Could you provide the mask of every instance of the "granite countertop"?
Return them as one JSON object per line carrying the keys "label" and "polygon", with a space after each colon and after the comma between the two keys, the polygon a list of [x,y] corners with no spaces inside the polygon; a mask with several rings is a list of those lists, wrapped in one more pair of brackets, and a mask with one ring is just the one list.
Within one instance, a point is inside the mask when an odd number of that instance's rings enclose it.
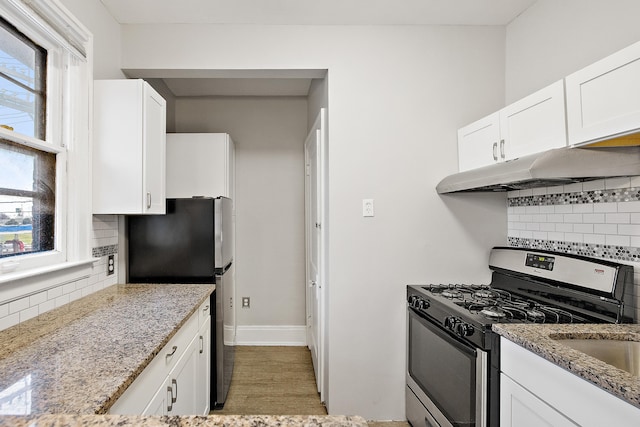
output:
{"label": "granite countertop", "polygon": [[0,395],[4,414],[104,414],[162,348],[215,289],[215,285],[174,285],[131,284],[112,286],[65,305],[8,329],[0,332]]}
{"label": "granite countertop", "polygon": [[635,406],[640,408],[640,378],[579,351],[573,349],[555,340],[568,338],[577,339],[611,339],[633,341],[640,341],[640,325],[636,324],[493,324],[492,329],[502,336],[605,390]]}
{"label": "granite countertop", "polygon": [[44,415],[39,417],[10,417],[0,418],[0,426],[23,427],[63,427],[72,426],[95,427],[203,427],[257,427],[276,426],[299,427],[367,427],[367,423],[363,418],[356,416],[234,416],[230,415],[220,416],[211,415],[207,416],[127,416],[105,415],[82,416],[78,415]]}

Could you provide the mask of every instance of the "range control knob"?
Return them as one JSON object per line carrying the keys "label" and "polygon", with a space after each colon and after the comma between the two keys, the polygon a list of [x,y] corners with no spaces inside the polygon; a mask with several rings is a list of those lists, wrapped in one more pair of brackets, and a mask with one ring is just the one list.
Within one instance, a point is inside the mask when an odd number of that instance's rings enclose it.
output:
{"label": "range control knob", "polygon": [[408,298],[408,303],[410,306],[414,306],[416,301],[418,298],[417,296],[413,295]]}
{"label": "range control knob", "polygon": [[418,308],[419,309],[424,310],[429,308],[430,307],[430,303],[426,300],[422,299],[420,299],[417,306]]}
{"label": "range control knob", "polygon": [[449,316],[445,318],[444,322],[444,326],[449,329],[453,331],[455,330],[456,324],[460,322],[461,321],[457,318],[453,316]]}
{"label": "range control knob", "polygon": [[457,334],[463,337],[470,336],[474,333],[474,329],[472,325],[467,323],[466,323],[461,322],[456,325],[456,330]]}

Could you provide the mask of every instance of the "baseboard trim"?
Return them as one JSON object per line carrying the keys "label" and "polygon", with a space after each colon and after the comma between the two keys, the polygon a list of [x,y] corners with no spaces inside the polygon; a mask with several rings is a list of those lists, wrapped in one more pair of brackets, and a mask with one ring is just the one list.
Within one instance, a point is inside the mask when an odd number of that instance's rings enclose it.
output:
{"label": "baseboard trim", "polygon": [[273,326],[253,325],[255,326],[237,326],[236,331],[236,345],[241,346],[248,346],[252,345],[259,346],[306,346],[306,326],[283,325]]}

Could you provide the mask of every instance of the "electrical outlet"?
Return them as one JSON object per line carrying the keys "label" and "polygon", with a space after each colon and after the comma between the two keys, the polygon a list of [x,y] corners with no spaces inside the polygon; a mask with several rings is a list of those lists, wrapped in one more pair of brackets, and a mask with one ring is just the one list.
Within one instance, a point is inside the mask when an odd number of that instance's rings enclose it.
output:
{"label": "electrical outlet", "polygon": [[115,272],[115,265],[114,256],[113,254],[108,256],[107,269],[107,275],[113,275]]}
{"label": "electrical outlet", "polygon": [[250,297],[242,297],[242,308],[250,308]]}
{"label": "electrical outlet", "polygon": [[363,217],[373,217],[374,215],[374,200],[372,199],[363,199],[362,202],[362,213]]}

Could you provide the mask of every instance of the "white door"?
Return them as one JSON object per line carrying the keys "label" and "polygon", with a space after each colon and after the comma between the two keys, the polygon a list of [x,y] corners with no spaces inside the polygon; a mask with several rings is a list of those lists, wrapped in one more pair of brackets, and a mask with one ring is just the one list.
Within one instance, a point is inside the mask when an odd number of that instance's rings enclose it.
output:
{"label": "white door", "polygon": [[326,284],[324,271],[326,267],[325,262],[326,238],[327,228],[326,217],[325,148],[325,110],[322,109],[312,128],[305,142],[305,194],[306,252],[307,266],[306,270],[307,320],[307,342],[311,353],[316,381],[321,400],[325,401],[324,391],[326,390],[325,378],[324,335],[324,309]]}

